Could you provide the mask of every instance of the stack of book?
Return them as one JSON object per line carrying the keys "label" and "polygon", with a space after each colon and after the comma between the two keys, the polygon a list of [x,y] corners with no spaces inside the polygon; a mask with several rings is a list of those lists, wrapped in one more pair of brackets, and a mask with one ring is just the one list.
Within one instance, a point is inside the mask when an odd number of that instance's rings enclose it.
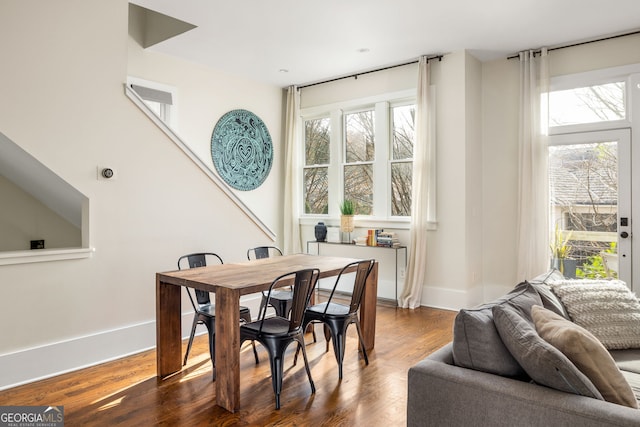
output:
{"label": "stack of book", "polygon": [[353,243],[360,246],[370,246],[389,247],[396,248],[400,246],[400,243],[398,238],[394,232],[386,232],[382,229],[369,229],[366,236],[361,236],[353,239]]}
{"label": "stack of book", "polygon": [[399,247],[400,245],[399,240],[394,232],[385,232],[381,229],[376,235],[375,233],[376,239],[376,246],[385,247]]}

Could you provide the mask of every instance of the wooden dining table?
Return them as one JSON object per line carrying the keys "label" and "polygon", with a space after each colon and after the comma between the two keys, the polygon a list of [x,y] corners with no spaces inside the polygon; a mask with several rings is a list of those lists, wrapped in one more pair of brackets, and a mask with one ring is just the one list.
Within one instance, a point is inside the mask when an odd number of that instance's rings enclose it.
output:
{"label": "wooden dining table", "polygon": [[[298,254],[237,263],[223,264],[156,274],[156,316],[157,372],[158,377],[165,378],[180,371],[182,367],[181,304],[181,286],[189,287],[215,293],[216,316],[215,329],[216,404],[231,412],[239,411],[240,405],[240,331],[239,304],[241,295],[257,293],[268,289],[275,278],[283,274],[307,268],[319,268],[321,278],[337,276],[343,267],[358,259]],[[378,269],[378,263],[376,262],[367,280],[360,309],[360,320],[365,348],[369,351],[373,349],[375,344],[375,333]]]}

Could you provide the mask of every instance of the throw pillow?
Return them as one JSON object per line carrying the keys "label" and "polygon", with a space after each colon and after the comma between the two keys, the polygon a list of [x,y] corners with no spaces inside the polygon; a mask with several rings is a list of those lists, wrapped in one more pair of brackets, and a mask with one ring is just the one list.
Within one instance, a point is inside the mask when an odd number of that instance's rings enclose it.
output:
{"label": "throw pillow", "polygon": [[553,292],[548,284],[549,281],[553,281],[564,280],[565,278],[560,271],[556,269],[553,269],[548,272],[535,277],[530,282],[540,296],[544,307],[568,319],[571,319],[565,308],[557,296]]}
{"label": "throw pillow", "polygon": [[588,330],[608,349],[640,348],[640,303],[624,282],[617,280],[563,280],[549,282],[552,289],[566,308],[573,322]]}
{"label": "throw pillow", "polygon": [[638,407],[633,391],[615,363],[613,358],[595,336],[583,328],[551,311],[539,306],[533,306],[531,311],[536,331],[546,341],[562,352],[581,372],[587,376],[602,395],[604,400],[634,408]]}
{"label": "throw pillow", "polygon": [[540,337],[537,333],[531,321],[523,317],[521,313],[508,306],[493,306],[494,321],[498,331],[505,345],[514,357],[526,372],[536,383],[562,391],[603,400],[602,396],[597,389],[585,375],[579,371],[573,363],[557,349]]}
{"label": "throw pillow", "polygon": [[497,331],[493,320],[492,307],[496,305],[510,305],[530,318],[530,309],[534,304],[541,305],[541,300],[534,288],[527,281],[518,285],[508,294],[493,302],[471,309],[461,309],[454,321],[453,340],[453,353],[454,363],[459,366],[508,377],[526,377],[526,374],[503,343]]}

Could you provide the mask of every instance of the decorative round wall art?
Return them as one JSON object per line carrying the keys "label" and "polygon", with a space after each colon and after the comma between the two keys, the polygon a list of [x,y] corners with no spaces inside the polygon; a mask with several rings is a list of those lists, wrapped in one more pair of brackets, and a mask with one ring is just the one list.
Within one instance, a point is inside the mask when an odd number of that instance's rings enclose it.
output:
{"label": "decorative round wall art", "polygon": [[235,189],[245,191],[252,190],[260,186],[269,174],[273,159],[273,149],[271,137],[266,126],[259,117],[247,110],[239,109],[230,111],[223,115],[215,125],[211,140],[211,152],[214,165],[218,173],[226,183]]}

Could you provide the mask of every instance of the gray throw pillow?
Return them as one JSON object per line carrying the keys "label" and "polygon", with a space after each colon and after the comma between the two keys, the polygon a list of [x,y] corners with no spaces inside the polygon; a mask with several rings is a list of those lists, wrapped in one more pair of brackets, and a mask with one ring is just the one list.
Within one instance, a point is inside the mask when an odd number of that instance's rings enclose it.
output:
{"label": "gray throw pillow", "polygon": [[570,317],[565,307],[562,303],[558,297],[552,290],[550,286],[546,283],[531,283],[538,293],[542,301],[543,307],[559,315],[568,320],[570,320]]}
{"label": "gray throw pillow", "polygon": [[589,379],[582,373],[575,366],[564,354],[541,338],[536,331],[531,319],[525,319],[519,312],[508,306],[496,306],[492,308],[496,327],[505,345],[514,357],[530,377],[537,383],[561,391],[604,400],[601,394]]}
{"label": "gray throw pillow", "polygon": [[530,313],[532,305],[542,305],[541,299],[535,289],[528,282],[522,282],[506,295],[495,301],[472,309],[464,309],[459,312],[454,321],[453,356],[455,365],[476,370],[508,377],[522,377],[526,378],[526,374],[503,343],[497,331],[493,320],[492,307],[498,305],[504,305],[512,307],[531,319]]}
{"label": "gray throw pillow", "polygon": [[531,280],[530,282],[540,296],[542,301],[543,307],[570,320],[570,317],[565,307],[557,295],[553,292],[549,283],[553,281],[562,280],[566,279],[558,269],[553,269],[546,273],[538,276]]}

